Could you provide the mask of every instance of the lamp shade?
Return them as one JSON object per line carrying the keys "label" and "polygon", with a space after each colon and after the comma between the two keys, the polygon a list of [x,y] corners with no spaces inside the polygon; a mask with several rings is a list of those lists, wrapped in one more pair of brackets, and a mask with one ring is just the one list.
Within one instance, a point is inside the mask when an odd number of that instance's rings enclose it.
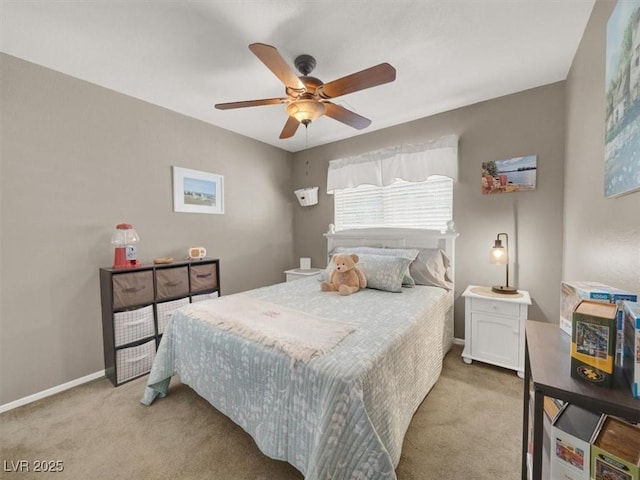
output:
{"label": "lamp shade", "polygon": [[[499,233],[496,238],[494,245],[490,252],[489,259],[490,263],[496,265],[505,265],[505,285],[494,285],[491,290],[496,293],[507,294],[517,294],[517,288],[509,285],[509,242],[507,233]],[[505,244],[504,246],[500,237],[505,237]]]}
{"label": "lamp shade", "polygon": [[325,105],[321,102],[315,100],[305,99],[301,99],[289,103],[286,108],[288,115],[293,117],[301,123],[305,125],[315,120],[325,113]]}
{"label": "lamp shade", "polygon": [[502,245],[502,241],[500,239],[496,239],[493,248],[491,249],[489,258],[490,264],[499,265],[508,265],[508,250]]}

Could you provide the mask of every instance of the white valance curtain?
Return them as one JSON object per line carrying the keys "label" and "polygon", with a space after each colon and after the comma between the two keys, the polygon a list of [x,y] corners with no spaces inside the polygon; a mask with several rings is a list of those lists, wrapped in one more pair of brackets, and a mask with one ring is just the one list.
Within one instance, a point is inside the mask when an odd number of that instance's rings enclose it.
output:
{"label": "white valance curtain", "polygon": [[411,182],[423,182],[433,175],[441,175],[457,180],[458,149],[458,135],[448,135],[428,143],[396,145],[356,156],[329,161],[327,185],[327,193],[331,193],[335,190],[356,187],[363,184],[382,186],[389,185],[400,179]]}

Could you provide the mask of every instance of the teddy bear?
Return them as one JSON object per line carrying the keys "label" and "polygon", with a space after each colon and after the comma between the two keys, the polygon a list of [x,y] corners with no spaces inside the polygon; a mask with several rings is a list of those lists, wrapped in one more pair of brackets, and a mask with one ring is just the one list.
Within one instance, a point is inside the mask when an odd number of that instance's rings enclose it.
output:
{"label": "teddy bear", "polygon": [[356,265],[359,259],[358,255],[354,254],[337,254],[333,256],[332,262],[336,265],[331,274],[329,281],[321,283],[321,291],[336,291],[341,295],[345,296],[356,292],[361,288],[365,288],[367,284],[366,277]]}

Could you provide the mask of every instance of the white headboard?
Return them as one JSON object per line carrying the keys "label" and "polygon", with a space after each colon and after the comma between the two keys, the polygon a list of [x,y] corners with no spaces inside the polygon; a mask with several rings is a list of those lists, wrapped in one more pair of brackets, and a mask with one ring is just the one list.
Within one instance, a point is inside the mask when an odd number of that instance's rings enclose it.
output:
{"label": "white headboard", "polygon": [[354,229],[334,232],[331,224],[328,232],[323,235],[327,238],[327,249],[328,255],[338,246],[347,247],[366,246],[439,248],[445,251],[451,262],[450,274],[451,280],[455,282],[455,240],[458,235],[454,228],[454,224],[451,220],[447,225],[447,231],[412,228],[395,228],[389,227]]}

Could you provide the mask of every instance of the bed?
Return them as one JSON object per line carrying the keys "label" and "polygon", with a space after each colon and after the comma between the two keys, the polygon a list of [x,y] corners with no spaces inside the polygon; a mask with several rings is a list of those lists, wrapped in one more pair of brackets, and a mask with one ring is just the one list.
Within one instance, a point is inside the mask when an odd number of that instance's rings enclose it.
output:
{"label": "bed", "polygon": [[[411,418],[440,375],[443,357],[453,340],[453,289],[423,285],[401,288],[399,292],[367,288],[349,296],[341,296],[334,292],[321,292],[319,278],[311,277],[188,305],[175,312],[160,343],[142,400],[145,406],[166,395],[171,377],[175,375],[251,435],[262,452],[272,458],[289,462],[309,480],[396,479],[395,468],[400,458],[402,443]],[[455,231],[450,227],[446,232],[411,229],[362,229],[326,234],[329,254],[340,250],[362,252],[363,270],[377,255],[369,255],[365,248],[427,252],[441,251],[448,260],[447,277],[453,284]],[[271,337],[268,332],[252,330],[252,308],[284,323],[268,328],[282,328]],[[314,332],[312,343],[302,345],[294,333],[300,327]],[[293,338],[281,338],[278,333],[284,330]]]}

